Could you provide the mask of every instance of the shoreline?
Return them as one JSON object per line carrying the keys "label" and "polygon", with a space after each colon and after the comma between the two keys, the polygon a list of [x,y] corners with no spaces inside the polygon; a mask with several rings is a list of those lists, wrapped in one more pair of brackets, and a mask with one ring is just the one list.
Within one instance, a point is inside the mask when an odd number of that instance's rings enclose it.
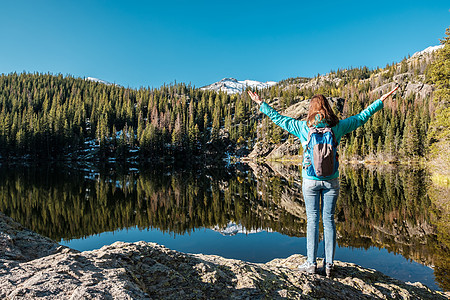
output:
{"label": "shoreline", "polygon": [[307,258],[301,255],[293,255],[285,259],[275,259],[267,263],[252,263],[210,255],[181,253],[154,243],[141,242],[131,243],[116,242],[96,250],[80,252],[60,245],[53,241],[29,230],[0,212],[0,261],[3,266],[0,270],[0,297],[10,298],[77,299],[81,298],[168,299],[194,299],[198,298],[241,299],[259,297],[265,297],[275,299],[289,298],[296,299],[304,298],[315,299],[393,298],[448,299],[448,294],[432,290],[420,283],[408,283],[388,277],[380,272],[349,263],[337,261],[335,275],[332,279],[319,275],[310,275],[299,273],[295,268]]}

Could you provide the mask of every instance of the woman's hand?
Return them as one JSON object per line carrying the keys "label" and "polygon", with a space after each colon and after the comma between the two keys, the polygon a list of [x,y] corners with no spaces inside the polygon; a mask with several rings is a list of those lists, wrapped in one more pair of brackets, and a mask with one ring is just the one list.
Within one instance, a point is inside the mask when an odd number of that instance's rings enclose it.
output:
{"label": "woman's hand", "polygon": [[382,95],[380,99],[384,102],[385,99],[387,98],[399,88],[399,86],[396,86],[394,89],[387,93],[383,95]]}
{"label": "woman's hand", "polygon": [[249,90],[248,93],[248,94],[252,100],[258,104],[259,105],[263,102],[258,94],[253,92]]}

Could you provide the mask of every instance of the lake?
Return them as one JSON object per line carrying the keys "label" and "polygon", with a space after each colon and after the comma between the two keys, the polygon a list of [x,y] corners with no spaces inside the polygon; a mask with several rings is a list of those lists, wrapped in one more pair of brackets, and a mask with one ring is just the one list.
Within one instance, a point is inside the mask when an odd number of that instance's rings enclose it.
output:
{"label": "lake", "polygon": [[[157,243],[181,252],[211,254],[254,262],[266,262],[276,258],[284,258],[297,253],[306,255],[306,215],[301,192],[301,181],[299,165],[273,163],[265,164],[237,164],[191,168],[169,165],[139,167],[109,166],[98,167],[90,165],[69,167],[51,164],[36,166],[0,166],[0,210],[25,226],[62,244],[81,251],[96,249],[116,241],[134,242],[142,240]],[[429,186],[429,176],[424,169],[391,166],[377,167],[352,166],[341,166],[341,190],[336,210],[337,244],[336,259],[375,269],[400,280],[422,283],[433,289],[449,291],[449,235]],[[323,241],[319,247],[319,256],[323,258]]]}

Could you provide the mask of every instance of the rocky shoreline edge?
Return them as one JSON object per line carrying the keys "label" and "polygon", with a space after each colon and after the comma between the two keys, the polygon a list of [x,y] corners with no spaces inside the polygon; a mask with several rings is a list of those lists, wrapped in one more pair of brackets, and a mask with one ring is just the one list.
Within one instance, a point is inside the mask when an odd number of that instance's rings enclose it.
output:
{"label": "rocky shoreline edge", "polygon": [[157,244],[144,242],[128,243],[119,242],[91,251],[80,252],[60,245],[54,241],[29,230],[0,212],[0,299],[7,299],[190,299],[438,299],[448,299],[447,295],[441,292],[432,290],[420,283],[407,283],[394,279],[374,270],[343,262],[336,262],[336,271],[333,279],[322,276],[301,274],[295,268],[306,260],[303,255],[293,255],[285,259],[275,259],[265,264],[253,263],[210,255],[181,253]]}

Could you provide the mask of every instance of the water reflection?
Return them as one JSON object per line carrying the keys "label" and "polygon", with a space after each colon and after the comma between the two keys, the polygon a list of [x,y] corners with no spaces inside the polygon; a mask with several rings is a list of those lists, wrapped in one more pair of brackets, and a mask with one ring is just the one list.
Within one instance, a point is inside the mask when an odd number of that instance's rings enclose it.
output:
{"label": "water reflection", "polygon": [[[262,230],[278,232],[288,236],[304,237],[306,229],[306,217],[301,192],[301,180],[297,165],[272,164],[268,165],[238,165],[228,168],[186,170],[163,166],[134,170],[120,171],[108,169],[100,170],[81,170],[56,167],[36,168],[0,167],[0,210],[32,230],[58,241],[74,239],[104,232],[136,227],[142,229],[153,228],[176,235],[188,234],[198,228],[210,228],[225,232],[236,230],[254,232]],[[385,249],[426,265],[434,265],[437,284],[446,291],[450,287],[447,277],[449,266],[449,237],[440,212],[434,205],[427,186],[428,176],[423,169],[391,168],[366,168],[342,167],[341,192],[336,211],[339,246],[369,249],[374,247]]]}
{"label": "water reflection", "polygon": [[[0,171],[0,210],[35,231],[56,240],[78,238],[98,233],[136,226],[140,228],[155,228],[177,234],[183,234],[199,227],[226,227],[229,221],[240,224],[249,230],[270,228],[285,234],[302,235],[306,224],[301,216],[296,216],[279,207],[270,197],[262,196],[256,187],[257,182],[249,168],[219,170],[178,170],[151,167],[138,173],[101,171],[87,172],[57,168],[46,169],[38,168],[16,168],[12,169],[3,167]],[[275,180],[267,189],[274,193],[276,187],[281,184]]]}

